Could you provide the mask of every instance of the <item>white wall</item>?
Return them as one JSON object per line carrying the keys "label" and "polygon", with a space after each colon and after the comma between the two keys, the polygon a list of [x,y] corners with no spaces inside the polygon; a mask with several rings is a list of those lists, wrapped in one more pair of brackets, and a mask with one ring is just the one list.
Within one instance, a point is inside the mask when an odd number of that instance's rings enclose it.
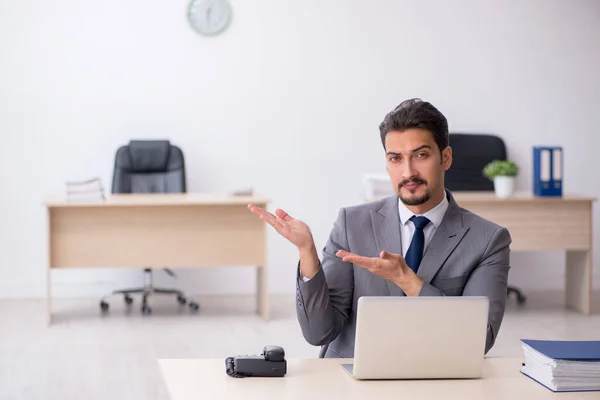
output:
{"label": "white wall", "polygon": [[[531,188],[531,145],[563,144],[566,158],[565,191],[600,197],[596,167],[600,97],[600,4],[594,0],[430,1],[405,0],[353,1],[343,0],[263,1],[233,0],[234,20],[230,29],[221,37],[206,39],[192,32],[185,19],[187,1],[144,0],[85,2],[76,0],[36,1],[4,0],[0,2],[0,84],[1,186],[0,297],[43,296],[47,255],[45,215],[41,202],[46,195],[62,193],[64,180],[100,176],[110,184],[114,150],[132,138],[168,138],[186,151],[190,191],[228,191],[248,184],[312,226],[318,245],[322,247],[340,207],[360,202],[362,172],[385,172],[377,127],[383,116],[403,99],[418,96],[431,101],[448,117],[452,131],[492,132],[505,138],[512,158],[521,164],[520,189]],[[95,295],[140,281],[140,271],[55,271],[54,284],[56,296]],[[561,254],[515,255],[511,279],[526,289],[562,288]],[[182,286],[195,292],[252,292],[255,278],[250,269],[234,268],[205,271],[182,271]],[[271,289],[273,293],[293,292],[296,252],[283,239],[271,235]],[[600,232],[598,212],[594,228]]]}

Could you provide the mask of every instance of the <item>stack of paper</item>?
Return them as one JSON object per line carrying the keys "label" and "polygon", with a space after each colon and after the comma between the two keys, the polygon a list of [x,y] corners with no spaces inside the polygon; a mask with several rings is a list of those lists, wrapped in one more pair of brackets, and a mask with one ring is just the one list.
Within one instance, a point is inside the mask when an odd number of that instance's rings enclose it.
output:
{"label": "stack of paper", "polygon": [[554,341],[532,340],[522,340],[522,347],[524,352],[525,362],[521,369],[522,373],[555,392],[572,391],[600,391],[600,341]]}
{"label": "stack of paper", "polygon": [[375,200],[384,197],[390,196],[395,194],[394,188],[388,175],[386,174],[366,174],[362,176],[365,189],[364,197],[368,200]]}
{"label": "stack of paper", "polygon": [[98,178],[92,178],[92,179],[81,181],[72,181],[66,182],[66,196],[68,201],[87,200],[104,200],[104,189],[101,180]]}

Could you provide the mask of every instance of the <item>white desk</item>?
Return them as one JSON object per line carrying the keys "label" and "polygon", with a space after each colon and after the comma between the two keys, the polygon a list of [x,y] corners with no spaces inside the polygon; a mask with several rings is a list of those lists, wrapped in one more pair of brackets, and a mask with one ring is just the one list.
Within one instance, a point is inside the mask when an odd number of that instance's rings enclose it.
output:
{"label": "white desk", "polygon": [[467,400],[474,399],[496,400],[577,399],[600,399],[600,392],[578,393],[554,393],[520,373],[521,358],[489,358],[485,359],[483,378],[471,380],[355,381],[339,364],[353,361],[349,359],[314,359],[296,359],[288,360],[288,372],[284,378],[231,378],[225,374],[225,360],[181,359],[161,359],[159,363],[171,400],[225,399],[244,400],[286,399],[311,400],[323,399],[332,400],[424,399],[428,400],[445,399]]}
{"label": "white desk", "polygon": [[47,296],[48,312],[48,323],[51,323],[51,270],[59,268],[200,268],[226,266],[251,266],[257,269],[257,310],[265,320],[269,320],[266,224],[247,209],[247,204],[252,203],[265,208],[269,200],[260,196],[233,196],[191,193],[187,194],[129,194],[111,195],[104,201],[68,201],[63,198],[45,200],[48,216],[49,259]]}

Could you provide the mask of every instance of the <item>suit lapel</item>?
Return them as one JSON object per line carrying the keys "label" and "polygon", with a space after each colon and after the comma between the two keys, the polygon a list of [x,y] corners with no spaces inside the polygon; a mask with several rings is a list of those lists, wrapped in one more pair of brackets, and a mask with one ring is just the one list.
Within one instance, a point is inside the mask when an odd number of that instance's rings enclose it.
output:
{"label": "suit lapel", "polygon": [[461,211],[450,193],[447,191],[449,203],[446,213],[440,225],[436,230],[431,240],[426,249],[417,274],[425,283],[430,283],[446,260],[460,242],[469,229],[463,226],[462,215]]}
{"label": "suit lapel", "polygon": [[[385,203],[381,209],[376,212],[371,210],[371,215],[372,223],[376,244],[379,252],[384,251],[396,254],[401,254],[401,238],[400,221],[398,209],[398,200],[396,196],[391,196]],[[386,282],[391,296],[401,296],[405,295],[403,291],[397,285],[386,280]]]}

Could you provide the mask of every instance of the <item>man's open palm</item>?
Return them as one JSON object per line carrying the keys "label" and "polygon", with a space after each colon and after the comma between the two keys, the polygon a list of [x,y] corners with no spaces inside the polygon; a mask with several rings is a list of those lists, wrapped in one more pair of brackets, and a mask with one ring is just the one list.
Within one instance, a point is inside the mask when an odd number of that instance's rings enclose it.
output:
{"label": "man's open palm", "polygon": [[255,214],[270,225],[281,235],[292,243],[299,249],[307,249],[314,245],[312,234],[309,227],[303,222],[292,217],[284,211],[280,209],[277,209],[274,214],[253,205],[248,205],[248,208]]}

